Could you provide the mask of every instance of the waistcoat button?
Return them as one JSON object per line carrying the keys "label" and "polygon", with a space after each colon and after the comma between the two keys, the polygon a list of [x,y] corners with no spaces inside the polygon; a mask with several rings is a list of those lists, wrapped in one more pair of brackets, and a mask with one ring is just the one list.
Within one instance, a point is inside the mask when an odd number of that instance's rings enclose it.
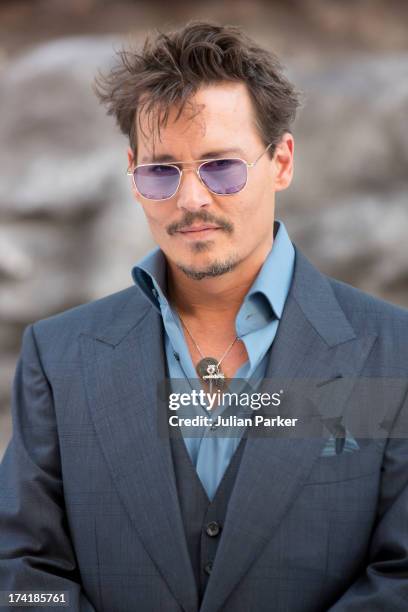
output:
{"label": "waistcoat button", "polygon": [[205,573],[209,575],[211,573],[212,569],[213,563],[212,561],[209,561],[205,564],[204,569]]}
{"label": "waistcoat button", "polygon": [[214,537],[218,535],[221,529],[221,526],[216,521],[212,521],[207,524],[206,528],[206,532],[210,537]]}

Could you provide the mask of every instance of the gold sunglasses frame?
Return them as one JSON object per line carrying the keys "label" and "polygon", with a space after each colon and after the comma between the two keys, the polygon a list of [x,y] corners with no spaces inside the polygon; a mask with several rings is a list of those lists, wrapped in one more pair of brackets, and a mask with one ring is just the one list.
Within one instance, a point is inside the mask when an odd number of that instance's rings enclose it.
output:
{"label": "gold sunglasses frame", "polygon": [[[254,162],[248,162],[242,158],[236,157],[201,159],[190,162],[184,161],[178,161],[170,163],[165,163],[155,162],[137,165],[131,170],[129,166],[127,170],[127,175],[132,177],[134,188],[141,197],[153,201],[160,202],[169,200],[175,196],[179,189],[184,169],[180,168],[175,164],[192,164],[201,162],[195,171],[201,183],[212,193],[218,196],[231,196],[242,191],[246,187],[248,180],[248,169],[253,168],[261,158],[269,149],[273,143],[269,143],[265,150],[256,158]],[[205,163],[224,160],[222,159],[235,160],[243,162],[247,168],[245,184],[243,186],[239,191],[228,194],[220,194],[210,189],[203,180],[199,172],[201,168]],[[135,180],[134,173],[137,168],[151,166],[156,166],[156,165],[172,167],[176,168],[179,174],[179,178],[177,186],[173,194],[169,197],[160,199],[148,198],[139,192]]]}

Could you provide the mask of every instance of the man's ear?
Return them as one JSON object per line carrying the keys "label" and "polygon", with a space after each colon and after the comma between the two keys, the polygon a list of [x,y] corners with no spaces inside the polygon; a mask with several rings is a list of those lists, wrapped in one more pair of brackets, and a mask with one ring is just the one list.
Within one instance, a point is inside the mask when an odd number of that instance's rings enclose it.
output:
{"label": "man's ear", "polygon": [[275,169],[276,174],[275,177],[275,190],[278,191],[286,189],[290,184],[292,180],[293,174],[294,141],[292,134],[286,131],[281,140],[277,146],[274,157]]}
{"label": "man's ear", "polygon": [[[128,164],[128,170],[132,168],[133,168],[134,165],[136,161],[132,150],[129,146],[127,150]],[[134,196],[137,200],[137,192],[134,184],[134,180],[131,181],[132,191]]]}
{"label": "man's ear", "polygon": [[134,159],[133,151],[132,151],[131,147],[128,147],[127,151],[128,161],[128,168],[132,166],[133,166],[135,160]]}

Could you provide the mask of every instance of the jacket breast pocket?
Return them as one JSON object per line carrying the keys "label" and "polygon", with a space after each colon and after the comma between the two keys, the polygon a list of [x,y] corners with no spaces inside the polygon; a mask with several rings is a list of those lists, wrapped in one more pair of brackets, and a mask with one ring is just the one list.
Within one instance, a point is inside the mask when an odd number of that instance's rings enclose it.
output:
{"label": "jacket breast pocket", "polygon": [[360,478],[372,474],[379,473],[381,469],[382,457],[382,452],[381,448],[376,441],[358,439],[358,447],[348,451],[344,448],[338,454],[329,452],[323,453],[324,449],[329,447],[327,444],[322,446],[322,452],[315,462],[304,485],[333,483]]}

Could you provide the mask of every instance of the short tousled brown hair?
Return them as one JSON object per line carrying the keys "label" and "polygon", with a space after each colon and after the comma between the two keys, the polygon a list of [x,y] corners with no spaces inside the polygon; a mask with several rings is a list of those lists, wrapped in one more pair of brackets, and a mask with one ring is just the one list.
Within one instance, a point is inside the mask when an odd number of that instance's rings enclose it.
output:
{"label": "short tousled brown hair", "polygon": [[117,52],[118,62],[107,75],[99,74],[95,80],[94,90],[100,101],[106,105],[108,114],[114,116],[122,132],[129,137],[130,145],[135,155],[137,138],[136,119],[143,109],[147,115],[149,129],[153,130],[153,117],[159,134],[161,125],[166,125],[170,106],[178,106],[177,120],[186,104],[200,86],[218,83],[223,81],[242,82],[247,86],[255,111],[255,125],[265,145],[272,143],[269,153],[271,157],[284,132],[290,132],[298,108],[301,104],[301,95],[283,74],[283,68],[275,54],[253,42],[239,26],[216,24],[212,22],[194,20],[179,29],[165,33],[156,30],[154,36],[148,35],[141,50],[123,49]]}

